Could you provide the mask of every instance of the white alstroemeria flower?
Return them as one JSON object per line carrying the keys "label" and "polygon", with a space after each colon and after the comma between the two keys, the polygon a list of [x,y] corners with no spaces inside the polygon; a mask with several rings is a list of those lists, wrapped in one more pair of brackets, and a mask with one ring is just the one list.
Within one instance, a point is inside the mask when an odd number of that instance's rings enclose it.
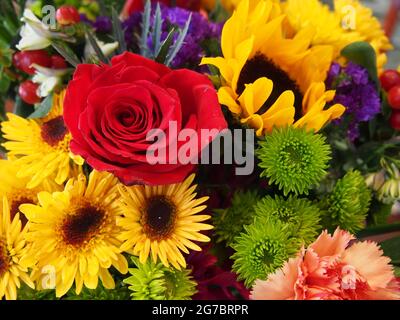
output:
{"label": "white alstroemeria flower", "polygon": [[[99,47],[105,56],[109,56],[118,48],[119,44],[118,42],[106,43],[103,42],[97,39],[96,40],[96,41]],[[87,40],[86,43],[84,50],[84,55],[86,60],[90,59],[91,57],[96,56],[96,53],[94,49],[91,45],[89,40]]]}
{"label": "white alstroemeria flower", "polygon": [[54,32],[50,30],[49,26],[40,21],[30,9],[25,9],[23,16],[21,20],[24,24],[21,29],[20,33],[21,39],[16,46],[18,50],[22,51],[29,50],[36,50],[43,49],[51,45],[51,39],[62,39],[68,41],[72,40],[66,35],[62,33],[58,32]]}
{"label": "white alstroemeria flower", "polygon": [[31,81],[39,84],[38,93],[39,97],[46,97],[53,92],[56,87],[62,83],[62,78],[70,69],[56,69],[46,68],[36,64],[31,65],[36,69],[35,74]]}

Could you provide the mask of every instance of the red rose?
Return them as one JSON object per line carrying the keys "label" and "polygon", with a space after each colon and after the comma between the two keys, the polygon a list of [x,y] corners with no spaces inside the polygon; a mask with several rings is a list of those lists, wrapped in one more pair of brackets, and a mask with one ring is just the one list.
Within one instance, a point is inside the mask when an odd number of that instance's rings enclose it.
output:
{"label": "red rose", "polygon": [[[144,0],[127,0],[125,3],[124,7],[122,12],[123,16],[128,16],[135,12],[144,10]],[[177,0],[176,2],[176,6],[191,10],[197,11],[200,9],[201,5],[201,0]],[[159,2],[169,6],[172,4],[172,0],[152,0],[152,2]]]}
{"label": "red rose", "polygon": [[[166,141],[178,141],[177,133],[167,131],[171,121],[175,121],[179,132],[183,129],[193,129],[200,135],[200,129],[216,129],[220,131],[227,127],[214,87],[206,76],[186,69],[174,70],[138,55],[127,52],[113,58],[110,65],[80,64],[74,74],[73,80],[69,83],[64,103],[64,119],[72,135],[71,151],[82,156],[95,170],[112,172],[125,184],[143,183],[153,185],[160,185],[181,182],[194,168],[194,164],[173,163],[152,165],[147,161],[146,152],[152,144],[146,137],[151,129],[162,129],[166,134]],[[178,143],[178,149],[183,144]]]}

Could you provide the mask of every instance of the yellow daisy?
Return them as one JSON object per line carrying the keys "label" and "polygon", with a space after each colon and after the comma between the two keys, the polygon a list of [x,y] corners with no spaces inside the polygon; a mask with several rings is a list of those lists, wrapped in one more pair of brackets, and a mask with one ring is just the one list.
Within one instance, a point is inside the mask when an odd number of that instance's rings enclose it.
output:
{"label": "yellow daisy", "polygon": [[359,36],[359,40],[366,41],[370,43],[377,53],[377,63],[378,69],[382,70],[387,60],[386,51],[393,49],[393,47],[385,33],[378,19],[373,14],[373,10],[363,5],[357,0],[334,0],[335,13],[339,16],[341,20],[346,19],[346,17],[353,18],[355,21],[349,25],[353,24],[354,30]]}
{"label": "yellow daisy", "polygon": [[127,273],[128,263],[119,248],[122,242],[117,239],[120,229],[116,224],[116,219],[120,211],[116,201],[118,196],[117,179],[110,174],[93,171],[90,175],[87,183],[85,176],[81,175],[76,179],[70,179],[67,183],[64,191],[51,194],[47,192],[42,192],[38,194],[39,201],[38,205],[27,204],[21,205],[20,209],[27,217],[30,225],[27,240],[32,243],[32,254],[36,253],[38,265],[32,276],[36,280],[43,278],[42,267],[53,266],[56,278],[55,285],[57,298],[63,296],[72,286],[75,281],[77,295],[81,292],[83,285],[91,289],[96,289],[99,277],[105,288],[110,289],[115,287],[114,281],[108,270],[113,265],[120,273]]}
{"label": "yellow daisy", "polygon": [[192,241],[209,242],[210,238],[204,235],[199,231],[212,229],[212,226],[204,223],[210,216],[197,214],[205,209],[207,205],[202,205],[209,197],[196,198],[196,185],[191,186],[195,177],[194,173],[182,183],[162,186],[136,186],[128,187],[120,185],[120,191],[122,198],[123,217],[118,218],[118,223],[124,230],[120,237],[124,242],[121,249],[139,256],[140,263],[145,263],[150,255],[155,263],[159,260],[166,266],[171,265],[178,269],[186,268],[186,262],[181,252],[189,253],[188,248],[198,251],[202,249]]}
{"label": "yellow daisy", "polygon": [[[27,185],[30,179],[28,178],[18,178],[17,175],[20,168],[14,161],[6,160],[0,160],[0,200],[6,195],[10,209],[11,219],[12,221],[19,211],[20,205],[26,203],[36,204],[38,201],[37,194],[41,191],[47,191],[51,192],[56,191],[60,191],[60,186],[59,186],[51,180],[45,180],[36,188],[28,190]],[[24,228],[27,222],[25,215],[20,213],[20,219]]]}
{"label": "yellow daisy", "polygon": [[231,112],[241,118],[241,122],[247,124],[256,129],[257,135],[261,135],[272,130],[274,126],[279,127],[290,125],[304,126],[308,129],[318,131],[328,122],[341,116],[345,110],[343,106],[337,104],[325,110],[325,105],[334,98],[335,91],[326,91],[324,82],[333,58],[333,46],[314,46],[309,50],[315,32],[312,27],[305,28],[299,32],[292,38],[286,38],[283,28],[285,15],[281,14],[279,4],[270,0],[260,0],[253,10],[249,10],[249,0],[242,0],[232,16],[224,25],[221,42],[223,57],[209,58],[204,58],[201,64],[210,64],[216,66],[219,70],[223,79],[223,84],[218,93],[220,103],[227,106]]}
{"label": "yellow daisy", "polygon": [[28,248],[25,238],[26,234],[26,228],[22,228],[22,224],[17,213],[13,219],[10,219],[10,209],[7,199],[4,195],[2,198],[2,210],[0,210],[0,301],[4,298],[8,300],[17,300],[17,288],[20,288],[21,282],[22,281],[33,289],[35,285],[28,274],[28,267],[30,266],[26,259]]}
{"label": "yellow daisy", "polygon": [[64,123],[63,116],[63,103],[65,91],[58,94],[54,95],[52,110],[47,116],[41,119],[25,119],[14,114],[8,113],[8,121],[4,121],[1,125],[4,138],[10,140],[2,144],[8,151],[8,157],[15,160],[20,169],[17,175],[20,178],[30,177],[27,188],[37,188],[45,179],[54,178],[55,182],[60,185],[66,181],[77,169],[76,167],[83,164],[83,158],[72,155],[69,149],[69,145],[71,138],[70,134]]}

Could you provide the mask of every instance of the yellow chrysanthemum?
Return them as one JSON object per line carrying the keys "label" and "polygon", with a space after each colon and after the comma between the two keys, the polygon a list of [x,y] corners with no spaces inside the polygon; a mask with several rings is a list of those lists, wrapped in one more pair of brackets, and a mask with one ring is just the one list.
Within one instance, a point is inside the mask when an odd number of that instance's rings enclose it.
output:
{"label": "yellow chrysanthemum", "polygon": [[272,130],[274,126],[279,127],[290,125],[301,126],[317,131],[321,129],[326,123],[341,116],[345,110],[343,106],[337,104],[325,110],[325,105],[334,98],[335,91],[326,91],[324,82],[333,58],[333,46],[314,46],[309,50],[315,31],[311,26],[300,31],[292,38],[285,38],[283,27],[285,16],[281,14],[279,4],[271,0],[259,0],[257,5],[253,10],[249,10],[249,0],[242,0],[230,19],[224,25],[221,42],[223,57],[211,58],[204,58],[201,64],[210,64],[216,66],[220,71],[224,82],[218,93],[220,103],[227,106],[231,112],[239,116],[242,122],[247,124],[256,129],[257,135],[261,135]]}
{"label": "yellow chrysanthemum", "polygon": [[45,179],[54,178],[55,182],[61,185],[63,183],[77,171],[77,166],[83,165],[83,158],[72,155],[69,149],[69,145],[71,138],[70,134],[64,123],[63,116],[63,103],[65,91],[55,95],[54,96],[52,109],[47,116],[39,120],[33,119],[26,119],[10,113],[7,115],[9,120],[2,122],[1,126],[4,138],[10,140],[2,144],[8,151],[7,156],[15,160],[20,169],[17,175],[20,178],[30,177],[27,188],[37,188]]}
{"label": "yellow chrysanthemum", "polygon": [[346,21],[350,19],[349,24],[359,36],[359,40],[369,42],[375,50],[377,54],[377,66],[381,71],[387,60],[386,51],[393,49],[393,48],[378,19],[374,17],[372,9],[369,8],[363,5],[357,0],[334,0],[335,13],[340,17],[341,21],[345,20]]}
{"label": "yellow chrysanthemum", "polygon": [[4,297],[8,300],[16,300],[17,296],[17,288],[20,288],[21,282],[22,281],[33,289],[35,285],[28,274],[28,268],[30,266],[26,258],[28,251],[28,247],[25,240],[26,232],[26,228],[22,228],[22,224],[19,218],[19,213],[17,213],[13,219],[10,219],[10,209],[7,199],[4,195],[2,198],[2,210],[0,210],[0,301]]}
{"label": "yellow chrysanthemum", "polygon": [[[46,191],[51,192],[56,191],[60,191],[60,186],[59,186],[51,180],[45,180],[36,188],[28,190],[27,185],[30,179],[28,178],[18,178],[17,175],[20,168],[14,161],[6,160],[0,160],[0,200],[6,195],[10,209],[11,219],[12,221],[19,211],[19,205],[26,203],[36,204],[38,201],[37,194],[42,191]],[[24,228],[27,222],[26,216],[20,213],[20,219]]]}
{"label": "yellow chrysanthemum", "polygon": [[77,295],[81,292],[83,285],[91,289],[96,289],[99,277],[105,288],[111,289],[115,287],[114,281],[108,270],[112,265],[121,273],[126,274],[128,266],[127,262],[120,249],[122,242],[117,239],[120,229],[116,223],[120,210],[116,200],[118,196],[117,179],[110,174],[93,171],[90,175],[87,183],[85,176],[81,175],[76,179],[70,179],[67,183],[64,191],[51,194],[47,192],[38,193],[39,205],[25,204],[19,207],[29,220],[29,231],[26,237],[28,241],[32,243],[32,253],[37,256],[38,264],[32,276],[36,280],[43,280],[42,269],[48,266],[53,266],[55,274],[55,286],[57,298],[64,295],[71,287],[75,281]]}
{"label": "yellow chrysanthemum", "polygon": [[121,249],[139,256],[140,262],[145,263],[150,255],[155,263],[159,260],[166,266],[171,265],[178,269],[186,268],[186,262],[181,252],[189,253],[188,248],[201,252],[201,248],[191,241],[209,242],[210,238],[204,235],[199,231],[212,229],[211,225],[202,223],[211,217],[207,215],[197,215],[207,207],[203,203],[208,200],[208,196],[196,199],[196,185],[191,186],[195,176],[193,174],[182,183],[162,186],[134,186],[130,187],[120,186],[120,191],[122,198],[123,217],[119,218],[118,223],[124,230],[121,234],[121,238],[124,242]]}

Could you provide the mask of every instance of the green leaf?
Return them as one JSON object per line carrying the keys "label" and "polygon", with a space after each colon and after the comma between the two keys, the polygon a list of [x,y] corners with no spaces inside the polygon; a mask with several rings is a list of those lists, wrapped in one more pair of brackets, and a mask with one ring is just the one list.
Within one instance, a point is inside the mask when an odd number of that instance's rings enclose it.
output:
{"label": "green leaf", "polygon": [[147,0],[145,6],[142,16],[142,32],[140,41],[140,45],[141,55],[147,57],[148,57],[148,46],[147,42],[148,36],[150,32],[150,26],[151,8],[151,4],[150,0]]}
{"label": "green leaf", "polygon": [[59,41],[53,40],[52,45],[55,50],[68,61],[71,65],[75,67],[79,64],[81,63],[79,59],[74,52],[68,45],[61,41]]}
{"label": "green leaf", "polygon": [[173,37],[176,31],[176,30],[175,26],[169,33],[166,38],[163,42],[160,49],[158,54],[156,58],[155,57],[155,61],[160,63],[164,63],[166,59],[171,46],[173,42]]}
{"label": "green leaf", "polygon": [[86,34],[88,39],[91,46],[94,50],[96,54],[100,61],[106,64],[110,64],[110,60],[106,57],[101,49],[98,44],[92,32],[88,29],[86,29]]}
{"label": "green leaf", "polygon": [[360,238],[372,236],[386,234],[388,233],[400,231],[400,223],[393,223],[391,224],[387,224],[382,226],[370,227],[360,231],[357,234],[357,238]]}
{"label": "green leaf", "polygon": [[398,279],[400,276],[400,267],[395,267],[394,270],[395,275]]}
{"label": "green leaf", "polygon": [[385,255],[391,258],[393,264],[399,264],[400,262],[400,249],[399,251],[400,245],[400,237],[399,237],[388,240],[387,240],[381,243],[381,247],[384,252]]}
{"label": "green leaf", "polygon": [[121,21],[120,21],[117,13],[113,7],[112,12],[112,24],[113,34],[116,41],[118,41],[119,45],[119,53],[123,53],[123,52],[127,51],[127,47],[123,30],[122,29]]}
{"label": "green leaf", "polygon": [[49,95],[44,99],[36,109],[29,117],[31,119],[43,118],[44,117],[49,113],[52,107],[53,101],[53,95]]}
{"label": "green leaf", "polygon": [[2,67],[0,70],[0,93],[4,94],[5,93],[7,92],[10,86],[11,81],[7,74],[3,72]]}
{"label": "green leaf", "polygon": [[183,45],[188,32],[192,17],[191,13],[183,29],[179,32],[179,36],[174,45],[172,49],[169,53],[167,57],[166,66],[170,66],[172,62],[181,49]]}
{"label": "green leaf", "polygon": [[6,67],[10,67],[12,63],[12,51],[8,48],[0,48],[0,65]]}
{"label": "green leaf", "polygon": [[22,101],[20,97],[18,95],[15,100],[14,111],[15,114],[20,116],[24,118],[27,118],[32,112],[33,107],[30,105],[29,105]]}
{"label": "green leaf", "polygon": [[153,32],[153,41],[155,57],[159,54],[161,47],[162,43],[161,42],[161,37],[163,21],[160,6],[161,5],[157,4],[155,16]]}
{"label": "green leaf", "polygon": [[365,42],[355,42],[345,47],[341,52],[341,55],[346,58],[350,61],[359,65],[367,69],[370,77],[376,84],[378,89],[380,85],[379,83],[377,67],[376,63],[377,57],[374,49],[369,43]]}

